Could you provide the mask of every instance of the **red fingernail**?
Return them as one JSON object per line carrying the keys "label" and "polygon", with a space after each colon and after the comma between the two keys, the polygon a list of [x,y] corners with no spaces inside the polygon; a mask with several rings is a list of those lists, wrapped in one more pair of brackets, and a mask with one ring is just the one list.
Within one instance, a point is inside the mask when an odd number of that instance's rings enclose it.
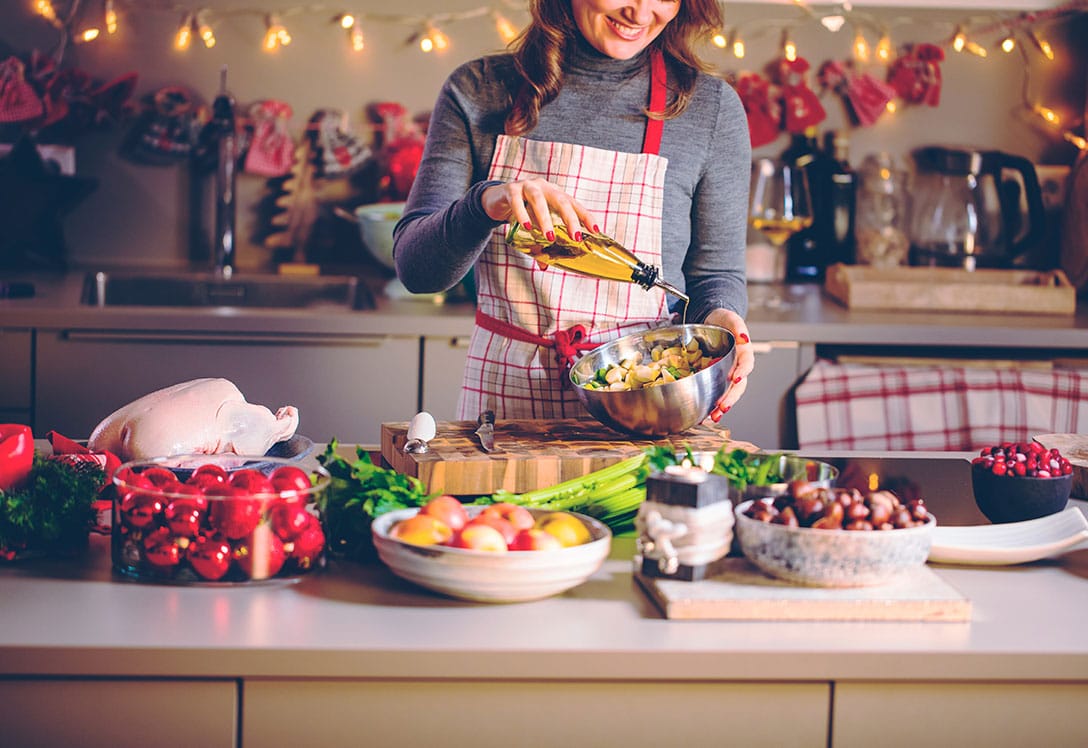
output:
{"label": "red fingernail", "polygon": [[596,224],[593,225],[593,230],[595,233],[599,233],[600,231],[600,229],[598,225]]}
{"label": "red fingernail", "polygon": [[547,240],[550,241],[554,242],[556,237],[554,231],[547,231],[546,236]]}
{"label": "red fingernail", "polygon": [[739,383],[742,381],[743,377],[739,376],[734,377],[733,382],[734,383]]}
{"label": "red fingernail", "polygon": [[576,231],[573,236],[574,241],[577,242],[581,242],[582,240],[582,232],[580,231]]}
{"label": "red fingernail", "polygon": [[741,333],[739,336],[742,342],[745,343],[749,343],[750,341],[749,335],[745,333]]}
{"label": "red fingernail", "polygon": [[710,416],[711,420],[718,424],[723,414],[721,410],[716,409],[711,412]]}
{"label": "red fingernail", "polygon": [[723,415],[731,410],[731,406],[728,406],[721,410],[721,411]]}
{"label": "red fingernail", "polygon": [[532,231],[532,226],[531,222],[527,221],[523,223],[523,225],[524,229],[528,231]]}

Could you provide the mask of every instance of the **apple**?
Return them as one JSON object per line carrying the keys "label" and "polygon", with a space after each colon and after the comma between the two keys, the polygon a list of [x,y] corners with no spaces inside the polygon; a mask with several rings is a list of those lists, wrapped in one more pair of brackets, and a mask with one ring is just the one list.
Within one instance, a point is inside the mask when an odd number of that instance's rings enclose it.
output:
{"label": "apple", "polygon": [[559,512],[546,513],[536,520],[536,527],[554,536],[566,547],[575,546],[589,542],[592,538],[589,530],[584,523],[574,515],[567,512]]}
{"label": "apple", "polygon": [[494,514],[487,514],[482,512],[465,524],[466,528],[472,525],[488,525],[499,531],[507,545],[513,541],[518,531],[510,522]]}
{"label": "apple", "polygon": [[563,544],[555,536],[538,528],[532,527],[520,531],[515,537],[514,541],[509,546],[510,551],[534,551],[563,549]]}
{"label": "apple", "polygon": [[506,553],[509,545],[500,530],[486,522],[473,521],[466,524],[448,543],[453,547],[497,553]]}
{"label": "apple", "polygon": [[426,545],[443,544],[450,540],[454,533],[450,527],[440,520],[432,516],[417,513],[417,514],[399,521],[390,528],[389,536],[405,542],[416,545]]}
{"label": "apple", "polygon": [[488,506],[482,510],[481,514],[496,516],[507,521],[518,531],[528,529],[534,526],[535,521],[533,515],[526,507],[507,502],[501,502]]}
{"label": "apple", "polygon": [[452,495],[440,495],[430,500],[421,508],[420,513],[434,517],[442,521],[455,532],[460,530],[468,521],[468,514],[461,502]]}

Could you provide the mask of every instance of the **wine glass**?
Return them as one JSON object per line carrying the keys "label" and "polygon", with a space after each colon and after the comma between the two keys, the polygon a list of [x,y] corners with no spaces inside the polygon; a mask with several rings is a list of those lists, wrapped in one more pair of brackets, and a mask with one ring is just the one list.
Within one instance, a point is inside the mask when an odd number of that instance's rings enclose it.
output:
{"label": "wine glass", "polygon": [[[751,265],[756,272],[751,273],[752,283],[780,282],[785,279],[786,256],[785,244],[792,235],[811,226],[813,221],[807,177],[804,169],[778,160],[763,158],[754,162],[752,171],[749,210],[749,225],[762,233],[772,246],[749,247]],[[763,296],[762,303],[768,306],[782,306],[782,299],[774,292],[764,291],[759,294]]]}

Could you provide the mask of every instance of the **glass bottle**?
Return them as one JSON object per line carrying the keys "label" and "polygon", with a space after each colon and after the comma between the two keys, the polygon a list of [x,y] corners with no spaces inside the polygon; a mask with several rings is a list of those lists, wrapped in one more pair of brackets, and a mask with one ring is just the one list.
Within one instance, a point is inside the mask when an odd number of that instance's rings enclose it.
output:
{"label": "glass bottle", "polygon": [[825,151],[824,162],[827,166],[818,172],[819,177],[825,180],[823,187],[826,191],[823,213],[816,216],[817,240],[820,244],[825,266],[837,262],[851,264],[855,262],[856,246],[855,231],[858,179],[849,162],[849,139],[844,133],[830,132],[825,135]]}
{"label": "glass bottle", "polygon": [[908,232],[908,219],[909,205],[906,187],[906,172],[897,168],[891,155],[885,152],[867,155],[859,171],[859,187],[856,226],[856,257],[858,263],[887,268],[907,264],[910,247]]}
{"label": "glass bottle", "polygon": [[538,228],[527,230],[518,223],[512,223],[506,237],[506,244],[516,250],[526,253],[543,266],[555,265],[569,271],[595,278],[634,283],[646,289],[657,287],[681,299],[686,305],[689,300],[687,295],[661,278],[659,269],[637,259],[634,254],[613,239],[603,234],[583,230],[582,241],[575,241],[561,222],[554,223],[555,240],[550,242]]}
{"label": "glass bottle", "polygon": [[[815,225],[797,231],[786,243],[786,280],[790,282],[812,282],[820,280],[825,263],[822,259],[816,233]],[[809,127],[802,133],[796,133],[792,136],[790,144],[781,154],[780,159],[785,163],[805,170],[810,190],[810,196],[814,225],[821,210],[822,195],[814,166],[819,155],[819,147],[816,136],[816,127]]]}

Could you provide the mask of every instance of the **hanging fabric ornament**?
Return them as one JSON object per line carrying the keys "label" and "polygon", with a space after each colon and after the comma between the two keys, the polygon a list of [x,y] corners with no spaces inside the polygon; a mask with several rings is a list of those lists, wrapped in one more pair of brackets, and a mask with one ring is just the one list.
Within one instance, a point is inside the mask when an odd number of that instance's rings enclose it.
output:
{"label": "hanging fabric ornament", "polygon": [[896,89],[866,73],[857,74],[853,61],[841,61],[829,60],[822,65],[818,73],[818,80],[822,89],[834,92],[846,100],[849,110],[858,124],[868,126],[874,124],[887,109],[887,104],[896,96]]}
{"label": "hanging fabric ornament", "polygon": [[12,56],[0,64],[0,122],[23,122],[36,119],[44,113],[44,106],[40,98],[25,78],[25,65],[17,58]]}
{"label": "hanging fabric ornament", "polygon": [[785,131],[795,134],[802,133],[807,129],[815,126],[826,118],[826,113],[817,96],[808,86],[805,75],[810,66],[806,59],[799,57],[792,61],[784,58],[779,61],[777,67],[778,81],[780,88]]}
{"label": "hanging fabric ornament", "polygon": [[270,99],[258,102],[250,108],[249,115],[252,122],[253,132],[243,165],[244,170],[249,173],[271,178],[283,176],[290,172],[294,161],[296,146],[289,134],[288,125],[293,112],[290,106],[284,102]]}
{"label": "hanging fabric ornament", "polygon": [[888,82],[902,99],[910,103],[923,104],[935,107],[939,104],[941,81],[940,63],[944,60],[944,51],[940,46],[926,43],[911,46],[906,53],[897,58],[888,70]]}
{"label": "hanging fabric ornament", "polygon": [[771,142],[778,136],[781,113],[778,103],[770,97],[770,82],[757,73],[743,72],[737,76],[736,87],[747,115],[751,146],[755,148]]}
{"label": "hanging fabric ornament", "polygon": [[307,130],[318,157],[317,169],[320,177],[336,177],[345,175],[362,165],[371,155],[371,150],[355,135],[348,130],[346,113],[335,109],[322,109],[316,111],[310,118]]}
{"label": "hanging fabric ornament", "polygon": [[150,105],[136,122],[122,147],[122,154],[136,163],[158,166],[168,166],[187,160],[192,153],[203,123],[201,108],[194,102],[193,95],[185,88],[178,86],[167,86],[154,93]]}

